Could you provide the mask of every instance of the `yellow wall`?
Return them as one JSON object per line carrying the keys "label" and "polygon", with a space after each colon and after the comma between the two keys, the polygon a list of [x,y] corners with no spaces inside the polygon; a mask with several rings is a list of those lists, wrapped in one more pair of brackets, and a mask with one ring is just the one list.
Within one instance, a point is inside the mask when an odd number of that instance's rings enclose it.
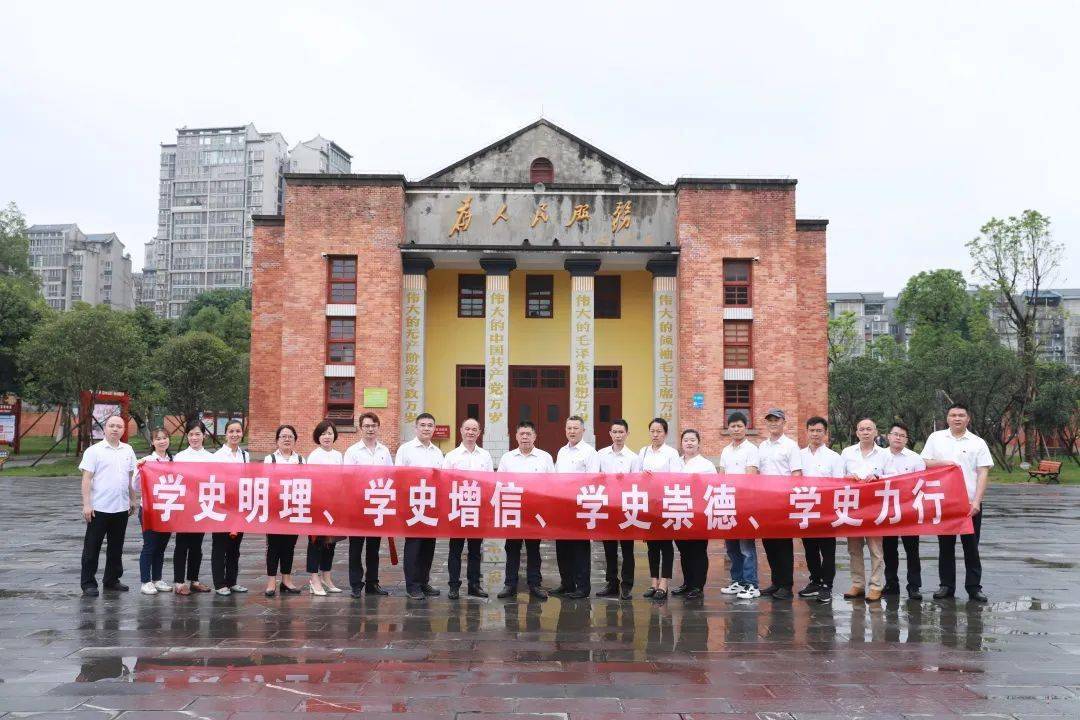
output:
{"label": "yellow wall", "polygon": [[[426,345],[425,356],[425,405],[439,423],[451,425],[451,438],[438,443],[445,452],[453,448],[456,414],[456,366],[460,364],[484,365],[484,320],[480,318],[457,318],[458,271],[434,270],[428,273]],[[617,320],[596,320],[596,365],[621,365],[623,369],[622,409],[631,426],[631,446],[636,449],[648,440],[646,424],[652,415],[652,281],[649,272],[622,272],[622,317]],[[510,365],[569,365],[570,345],[570,275],[564,271],[554,271],[554,317],[550,319],[528,319],[524,317],[525,271],[514,271],[510,277]],[[597,438],[598,447],[610,444],[609,438]]]}

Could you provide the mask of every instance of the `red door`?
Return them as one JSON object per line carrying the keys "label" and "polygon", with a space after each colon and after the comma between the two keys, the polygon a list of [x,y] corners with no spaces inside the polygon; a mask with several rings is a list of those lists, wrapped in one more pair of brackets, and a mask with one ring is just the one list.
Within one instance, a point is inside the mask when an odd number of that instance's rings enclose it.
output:
{"label": "red door", "polygon": [[510,412],[508,418],[508,425],[512,447],[516,444],[514,438],[517,423],[524,420],[532,421],[536,425],[538,433],[537,445],[554,456],[565,443],[565,422],[569,412],[569,369],[565,366],[510,366],[511,381],[509,395]]}
{"label": "red door", "polygon": [[456,444],[461,445],[460,429],[462,424],[468,418],[477,419],[481,424],[481,431],[484,423],[483,414],[485,397],[485,366],[458,365],[456,369],[457,380],[456,397],[456,423],[454,428]]}
{"label": "red door", "polygon": [[622,418],[621,366],[594,367],[594,432],[597,449],[611,444],[609,433],[612,421]]}

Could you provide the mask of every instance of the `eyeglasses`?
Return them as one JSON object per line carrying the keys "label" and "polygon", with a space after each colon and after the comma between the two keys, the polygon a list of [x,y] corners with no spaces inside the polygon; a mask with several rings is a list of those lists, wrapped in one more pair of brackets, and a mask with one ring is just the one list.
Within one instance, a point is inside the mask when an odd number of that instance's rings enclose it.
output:
{"label": "eyeglasses", "polygon": [[909,436],[905,433],[892,432],[888,434],[890,435],[888,436],[898,438],[904,438],[905,440]]}
{"label": "eyeglasses", "polygon": [[361,425],[362,430],[363,429],[375,429],[379,427],[378,425],[367,423]]}

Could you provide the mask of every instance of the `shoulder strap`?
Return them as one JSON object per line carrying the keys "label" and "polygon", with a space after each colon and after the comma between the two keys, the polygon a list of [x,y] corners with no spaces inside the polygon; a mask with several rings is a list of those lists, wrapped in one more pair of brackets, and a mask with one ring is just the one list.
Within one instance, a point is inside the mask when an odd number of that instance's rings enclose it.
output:
{"label": "shoulder strap", "polygon": [[246,464],[248,462],[249,454],[247,450],[241,449],[243,459]]}
{"label": "shoulder strap", "polygon": [[272,464],[276,464],[276,457],[273,453],[269,456]]}
{"label": "shoulder strap", "polygon": [[304,460],[303,456],[299,453],[297,453],[298,463],[299,464],[304,464]]}

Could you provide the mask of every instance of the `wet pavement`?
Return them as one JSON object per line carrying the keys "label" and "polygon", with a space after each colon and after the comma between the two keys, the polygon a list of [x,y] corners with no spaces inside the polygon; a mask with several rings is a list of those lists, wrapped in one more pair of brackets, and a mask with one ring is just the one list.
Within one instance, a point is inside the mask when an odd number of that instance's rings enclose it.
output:
{"label": "wet pavement", "polygon": [[[141,596],[137,591],[138,524],[129,525],[124,578],[133,591],[86,600],[79,595],[78,568],[82,534],[76,480],[2,478],[0,488],[6,498],[0,552],[0,716],[50,718],[274,718],[301,714],[306,718],[475,718],[562,718],[767,719],[955,717],[1004,718],[1080,718],[1080,487],[994,486],[988,494],[982,544],[987,606],[929,599],[936,572],[936,542],[923,542],[924,602],[889,599],[878,607],[837,598],[832,604],[733,600],[718,591],[727,580],[722,543],[711,543],[710,584],[704,601],[655,604],[639,595],[647,587],[644,543],[639,545],[634,601],[495,600],[502,579],[502,543],[485,543],[484,583],[492,599],[445,599],[445,543],[439,541],[434,582],[444,596],[421,603],[404,598],[401,570],[383,559],[383,583],[393,596],[353,600],[346,595],[262,597],[263,538],[245,538],[240,579],[254,591],[243,596]],[[838,547],[838,592],[848,583],[846,545]],[[594,590],[601,587],[604,554],[597,543],[593,566]],[[553,547],[544,544],[544,566],[549,584],[554,574]],[[346,584],[346,550],[342,547],[335,572],[339,584]],[[209,537],[204,546],[203,576],[209,578]],[[797,582],[806,577],[797,548]]]}

